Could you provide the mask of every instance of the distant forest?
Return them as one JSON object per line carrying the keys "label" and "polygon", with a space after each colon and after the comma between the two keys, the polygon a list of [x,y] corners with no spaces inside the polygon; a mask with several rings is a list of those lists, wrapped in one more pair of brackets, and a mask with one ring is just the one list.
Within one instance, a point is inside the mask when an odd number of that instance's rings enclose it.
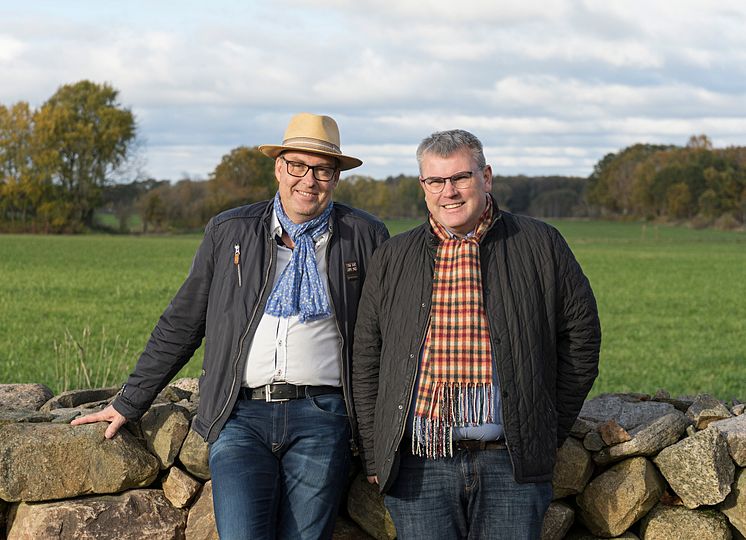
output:
{"label": "distant forest", "polygon": [[[153,179],[126,181],[138,148],[135,119],[130,110],[117,103],[118,92],[108,85],[83,81],[62,87],[36,111],[23,101],[7,107],[0,103],[0,231],[62,233],[102,230],[140,233],[194,231],[203,228],[209,218],[222,210],[272,197],[276,190],[272,161],[253,147],[237,147],[224,156],[205,180],[184,179],[176,182]],[[746,221],[746,147],[714,148],[706,135],[692,136],[686,146],[637,144],[607,155],[597,163],[589,178],[556,176],[494,176],[493,192],[501,208],[538,217],[595,217],[682,222],[698,227],[713,226],[726,229],[743,228]],[[424,218],[426,210],[418,178],[402,175],[380,179],[351,175],[340,181],[333,198],[385,218]]]}

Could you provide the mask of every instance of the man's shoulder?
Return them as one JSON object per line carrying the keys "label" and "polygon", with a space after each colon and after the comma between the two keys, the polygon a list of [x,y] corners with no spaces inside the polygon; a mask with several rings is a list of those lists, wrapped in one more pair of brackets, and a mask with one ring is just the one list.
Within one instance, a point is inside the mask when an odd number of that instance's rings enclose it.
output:
{"label": "man's shoulder", "polygon": [[427,229],[427,224],[422,224],[414,228],[396,235],[392,237],[383,244],[379,250],[381,253],[380,257],[387,256],[398,256],[406,252],[412,251],[413,247],[420,245],[426,241]]}

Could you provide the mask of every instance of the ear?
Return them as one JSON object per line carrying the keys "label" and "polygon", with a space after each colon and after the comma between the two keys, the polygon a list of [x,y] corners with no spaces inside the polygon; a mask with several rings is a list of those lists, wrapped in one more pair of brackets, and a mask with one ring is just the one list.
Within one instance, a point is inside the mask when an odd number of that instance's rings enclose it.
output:
{"label": "ear", "polygon": [[493,180],[491,165],[486,165],[483,171],[484,189],[486,193],[490,193],[492,189],[492,178]]}
{"label": "ear", "polygon": [[282,168],[284,165],[283,161],[281,160],[279,156],[275,159],[275,165],[274,170],[276,179],[278,183],[279,183],[282,173]]}

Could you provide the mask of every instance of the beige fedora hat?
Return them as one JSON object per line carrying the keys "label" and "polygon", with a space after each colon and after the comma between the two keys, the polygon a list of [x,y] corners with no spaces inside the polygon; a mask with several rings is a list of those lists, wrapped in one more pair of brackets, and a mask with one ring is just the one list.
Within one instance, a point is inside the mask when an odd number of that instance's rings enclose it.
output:
{"label": "beige fedora hat", "polygon": [[279,156],[282,152],[294,150],[334,157],[338,159],[340,170],[347,170],[360,166],[363,162],[356,158],[342,154],[340,148],[340,139],[338,126],[334,119],[328,116],[324,116],[307,113],[300,113],[292,117],[285,132],[283,141],[281,145],[262,145],[258,147],[262,153],[272,158]]}

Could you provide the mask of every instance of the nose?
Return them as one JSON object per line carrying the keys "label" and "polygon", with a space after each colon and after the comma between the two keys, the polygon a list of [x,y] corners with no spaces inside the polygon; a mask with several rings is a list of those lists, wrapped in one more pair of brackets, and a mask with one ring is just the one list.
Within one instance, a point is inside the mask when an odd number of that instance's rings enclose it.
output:
{"label": "nose", "polygon": [[442,195],[444,195],[448,197],[451,197],[457,193],[458,193],[458,191],[453,184],[452,180],[451,179],[447,179],[443,188]]}

